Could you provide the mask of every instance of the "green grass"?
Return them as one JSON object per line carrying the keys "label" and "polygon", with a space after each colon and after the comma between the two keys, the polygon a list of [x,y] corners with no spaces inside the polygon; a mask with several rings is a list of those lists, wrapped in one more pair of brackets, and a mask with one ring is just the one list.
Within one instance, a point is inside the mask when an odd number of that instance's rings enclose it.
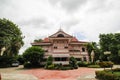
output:
{"label": "green grass", "polygon": [[114,72],[112,73],[112,71],[107,71],[109,72],[107,73],[114,74],[118,76],[120,76],[120,71],[113,71]]}
{"label": "green grass", "polygon": [[100,68],[100,66],[98,65],[89,65],[88,68]]}
{"label": "green grass", "polygon": [[113,72],[113,74],[118,75],[120,76],[120,72]]}

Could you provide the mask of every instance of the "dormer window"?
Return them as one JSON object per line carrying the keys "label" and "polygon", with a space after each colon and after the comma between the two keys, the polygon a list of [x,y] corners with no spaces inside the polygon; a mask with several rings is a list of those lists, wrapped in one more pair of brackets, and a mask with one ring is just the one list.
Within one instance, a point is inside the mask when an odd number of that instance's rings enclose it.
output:
{"label": "dormer window", "polygon": [[62,34],[58,34],[57,38],[58,37],[64,37],[64,35]]}

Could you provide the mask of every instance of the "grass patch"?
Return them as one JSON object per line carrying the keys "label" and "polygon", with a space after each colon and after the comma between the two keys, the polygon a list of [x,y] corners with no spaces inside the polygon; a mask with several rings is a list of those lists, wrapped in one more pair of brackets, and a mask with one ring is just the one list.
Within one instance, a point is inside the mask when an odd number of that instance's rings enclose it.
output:
{"label": "grass patch", "polygon": [[100,68],[100,66],[98,65],[88,65],[88,68]]}

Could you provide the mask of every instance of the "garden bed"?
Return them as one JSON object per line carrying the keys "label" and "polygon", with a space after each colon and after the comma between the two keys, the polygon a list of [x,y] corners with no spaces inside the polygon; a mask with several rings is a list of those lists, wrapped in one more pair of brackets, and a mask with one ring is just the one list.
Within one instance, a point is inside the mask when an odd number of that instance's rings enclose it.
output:
{"label": "garden bed", "polygon": [[111,70],[98,71],[94,72],[96,73],[96,78],[97,78],[101,80],[120,80],[120,68],[115,69]]}

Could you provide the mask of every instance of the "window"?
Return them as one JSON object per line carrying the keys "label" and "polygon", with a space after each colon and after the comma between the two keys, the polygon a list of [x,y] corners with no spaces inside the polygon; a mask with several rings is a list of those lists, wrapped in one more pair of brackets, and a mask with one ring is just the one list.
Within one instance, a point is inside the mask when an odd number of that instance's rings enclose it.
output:
{"label": "window", "polygon": [[55,57],[54,60],[57,61],[67,61],[67,57]]}
{"label": "window", "polygon": [[80,52],[80,50],[68,50],[71,52]]}
{"label": "window", "polygon": [[45,50],[45,52],[48,52],[48,50]]}
{"label": "window", "polygon": [[82,52],[85,52],[85,48],[82,48]]}
{"label": "window", "polygon": [[67,59],[68,58],[65,57],[61,58],[61,61],[67,61]]}
{"label": "window", "polygon": [[87,61],[86,57],[83,57],[83,61]]}
{"label": "window", "polygon": [[54,49],[57,49],[57,46],[54,46]]}
{"label": "window", "polygon": [[53,59],[55,59],[55,61],[60,61],[60,59],[61,58],[57,57]]}
{"label": "window", "polygon": [[69,47],[66,46],[63,48],[67,49]]}
{"label": "window", "polygon": [[80,58],[76,58],[77,61],[82,61],[82,59]]}
{"label": "window", "polygon": [[58,34],[57,38],[58,37],[64,37],[64,35],[62,34]]}

